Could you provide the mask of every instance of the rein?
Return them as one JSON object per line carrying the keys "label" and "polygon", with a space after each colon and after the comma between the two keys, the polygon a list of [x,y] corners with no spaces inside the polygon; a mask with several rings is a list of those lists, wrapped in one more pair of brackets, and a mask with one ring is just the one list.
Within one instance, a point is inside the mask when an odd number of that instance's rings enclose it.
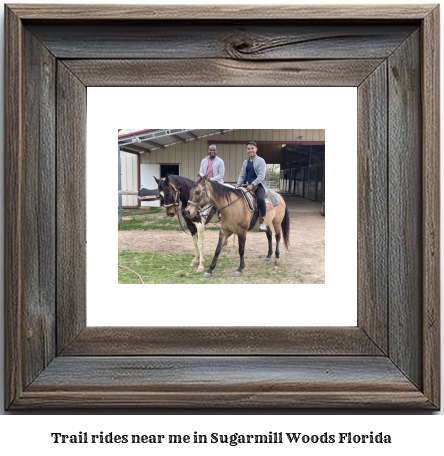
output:
{"label": "rein", "polygon": [[[220,211],[228,207],[233,204],[238,200],[241,198],[243,198],[243,195],[240,196],[235,200],[222,208],[219,209],[219,211]],[[250,191],[246,191],[249,193],[250,193]]]}
{"label": "rein", "polygon": [[[178,218],[179,224],[182,230],[185,234],[193,236],[192,235],[191,233],[187,233],[183,227],[181,223],[181,217],[180,219],[179,215],[178,213]],[[176,207],[176,211],[177,213],[177,209]]]}
{"label": "rein", "polygon": [[[178,213],[179,203],[180,205],[180,191],[178,190],[170,183],[171,188],[174,190],[175,194],[174,202],[170,204],[166,205],[164,203],[163,207],[167,208],[168,207],[175,206],[175,213]],[[193,236],[192,235],[192,234],[187,232],[184,228],[181,222],[181,219],[178,214],[178,217],[179,225],[181,229],[185,234]],[[199,209],[199,214],[206,211],[207,210],[211,211],[211,208],[207,207],[200,210]],[[205,218],[206,220],[207,216],[200,216],[204,218]]]}
{"label": "rein", "polygon": [[[199,203],[195,203],[189,200],[188,199],[188,203],[193,205],[197,208],[199,209],[200,207],[200,202],[202,201],[204,194],[208,197],[209,200],[211,200],[210,197],[207,192],[207,188],[206,186],[203,192],[201,200],[200,199]],[[238,197],[238,198],[227,205],[217,210],[221,211],[226,208],[233,204],[240,199],[243,198],[243,195],[242,195]],[[200,213],[207,209],[202,209],[197,211]],[[245,192],[250,193],[251,193],[251,189],[249,192],[248,190]]]}
{"label": "rein", "polygon": [[[163,204],[163,207],[166,208],[173,206],[175,206],[175,213],[177,213],[180,202],[180,192],[181,191],[177,190],[171,183],[169,184],[175,193],[174,202],[170,204]],[[191,233],[187,233],[183,227],[179,215],[178,216],[179,225],[183,232],[188,235],[191,235]]]}
{"label": "rein", "polygon": [[[192,235],[191,233],[187,233],[182,226],[181,221],[179,215],[178,216],[179,224],[183,232],[188,235]],[[199,210],[199,213],[203,212],[207,210],[209,210],[211,213],[211,207],[209,207],[207,206],[206,208]],[[207,218],[209,214],[205,216],[204,215],[200,216],[205,219]],[[209,222],[212,224],[217,227],[219,226],[217,225],[212,222]],[[183,210],[182,211],[183,213]]]}

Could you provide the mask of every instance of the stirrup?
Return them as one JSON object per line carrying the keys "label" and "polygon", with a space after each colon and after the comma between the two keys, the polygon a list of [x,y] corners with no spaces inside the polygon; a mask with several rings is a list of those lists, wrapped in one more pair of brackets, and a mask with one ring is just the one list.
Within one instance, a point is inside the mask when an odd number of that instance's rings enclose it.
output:
{"label": "stirrup", "polygon": [[267,230],[267,228],[264,222],[263,222],[259,225],[258,229],[259,231],[266,232]]}

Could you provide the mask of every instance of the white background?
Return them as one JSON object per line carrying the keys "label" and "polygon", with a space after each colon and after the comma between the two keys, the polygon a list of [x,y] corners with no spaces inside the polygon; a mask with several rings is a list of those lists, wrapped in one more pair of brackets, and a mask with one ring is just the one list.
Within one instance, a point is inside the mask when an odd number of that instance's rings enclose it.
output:
{"label": "white background", "polygon": [[[61,451],[60,446],[51,444],[50,432],[76,433],[85,430],[92,432],[149,433],[153,432],[168,433],[218,432],[222,433],[241,432],[267,433],[269,431],[329,433],[348,431],[367,434],[369,431],[390,433],[394,438],[394,443],[390,445],[303,446],[279,448],[272,446],[271,450],[277,454],[316,454],[327,451],[332,455],[357,454],[372,455],[376,452],[381,455],[406,454],[425,452],[441,453],[443,448],[442,431],[444,423],[443,412],[425,416],[421,414],[383,414],[357,413],[353,416],[313,412],[314,416],[295,411],[276,416],[256,411],[257,416],[234,416],[214,415],[209,417],[204,415],[181,416],[176,413],[154,416],[156,412],[141,412],[143,416],[120,416],[116,414],[108,416],[98,416],[70,413],[64,416],[50,415],[36,417],[32,414],[25,416],[6,413],[0,417],[0,448],[3,452],[10,451],[16,453],[50,454],[59,455]],[[269,446],[262,445],[251,447],[211,447],[212,453],[218,454],[232,452],[240,454],[251,454],[252,450],[258,454],[270,454]],[[209,447],[198,450],[196,446],[187,447],[181,444],[180,451],[185,454],[208,453]],[[3,350],[0,350],[0,400],[3,404]],[[146,454],[154,449],[142,447],[125,447],[129,455],[135,452]],[[69,446],[64,445],[63,453],[76,455],[80,452],[77,445]],[[122,454],[122,448],[118,445],[106,445],[106,453]],[[86,445],[80,447],[83,454],[97,454],[97,449]],[[3,344],[3,312],[0,312],[0,344]],[[335,3],[325,0],[311,0],[311,4]],[[391,3],[430,3],[427,2],[400,0]],[[243,0],[242,3],[260,4],[265,2]],[[3,253],[3,237],[0,237],[0,248]],[[171,451],[171,446],[164,446],[162,451]],[[170,3],[165,1],[152,0],[151,3]],[[3,123],[0,123],[0,132],[3,140]],[[235,1],[219,1],[219,3],[240,3]],[[1,201],[3,201],[3,187],[0,185]],[[341,4],[358,2],[341,0]],[[382,2],[367,0],[366,4]],[[209,3],[196,0],[189,3]],[[4,75],[2,69],[1,78],[4,87]],[[161,449],[156,447],[156,454],[161,454]],[[0,280],[2,285],[4,275],[0,273]],[[281,0],[280,3],[298,3]],[[111,3],[98,0],[94,3]],[[4,218],[3,207],[0,216]],[[442,315],[441,328],[444,327]],[[3,37],[3,20],[1,25]],[[3,16],[3,7],[0,13]],[[4,48],[0,47],[1,54]]]}
{"label": "white background", "polygon": [[[99,88],[88,88],[87,217],[87,321],[89,326],[158,326],[356,326],[357,322],[357,161],[356,142],[357,120],[357,89],[353,87],[329,88],[292,88],[270,87]],[[313,285],[290,284],[270,285],[224,285],[214,284],[184,285],[117,285],[117,237],[116,198],[98,198],[104,191],[103,182],[117,182],[117,128],[147,128],[153,124],[171,128],[213,128],[217,125],[224,125],[228,128],[265,129],[326,129],[326,183],[329,215],[326,219],[326,283]],[[181,237],[190,246],[190,262],[195,251],[191,237],[181,232],[171,232],[171,236]],[[208,116],[207,99],[216,100],[217,109]],[[180,104],[173,104],[176,99],[195,100],[182,109]],[[204,245],[206,253],[214,253],[215,246],[206,241]],[[286,109],[276,109],[276,101],[292,108],[291,116]],[[233,272],[239,264],[238,257],[233,257]],[[251,100],[260,100],[260,108],[252,106]],[[155,114],[145,108],[149,105],[156,106]],[[282,248],[281,258],[285,264],[286,251]],[[297,246],[292,246],[292,256],[297,255]],[[343,179],[345,162],[347,166],[347,176]],[[212,275],[221,274],[217,266]],[[340,155],[342,160],[328,159]],[[168,299],[169,295],[181,299]],[[247,235],[247,243],[253,239]],[[342,110],[338,116],[338,105]],[[150,241],[147,231],[146,242]]]}

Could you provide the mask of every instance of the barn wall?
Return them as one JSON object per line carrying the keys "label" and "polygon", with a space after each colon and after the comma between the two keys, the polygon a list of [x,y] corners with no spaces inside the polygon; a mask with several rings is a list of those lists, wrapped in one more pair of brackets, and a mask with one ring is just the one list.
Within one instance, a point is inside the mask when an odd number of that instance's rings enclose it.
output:
{"label": "barn wall", "polygon": [[[138,184],[138,157],[136,154],[128,153],[121,151],[121,178],[122,190],[139,191]],[[138,200],[137,196],[123,195],[122,198],[122,207],[133,207],[138,206]]]}
{"label": "barn wall", "polygon": [[[226,170],[224,178],[226,182],[236,182],[243,162],[247,158],[245,142],[250,141],[282,141],[282,145],[287,141],[296,141],[299,136],[303,136],[303,141],[325,141],[325,130],[321,129],[314,130],[302,129],[289,130],[285,129],[255,130],[235,130],[203,138],[198,141],[190,141],[186,143],[173,144],[165,149],[157,149],[148,154],[141,154],[141,164],[154,164],[161,163],[180,164],[180,175],[194,179],[199,171],[201,161],[208,153],[208,140],[215,141],[242,141],[242,144],[217,144],[218,156],[224,160]],[[258,155],[263,156],[267,163],[280,163],[280,155],[281,145],[259,145]]]}

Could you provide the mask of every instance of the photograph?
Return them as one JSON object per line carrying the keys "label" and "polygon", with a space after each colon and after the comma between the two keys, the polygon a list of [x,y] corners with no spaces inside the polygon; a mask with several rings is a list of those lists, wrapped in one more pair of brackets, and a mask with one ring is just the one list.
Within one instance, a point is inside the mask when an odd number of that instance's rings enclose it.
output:
{"label": "photograph", "polygon": [[[199,410],[213,414],[221,410],[274,413],[358,411],[435,413],[441,409],[439,110],[439,5],[296,5],[124,5],[5,5],[5,265],[4,409],[9,412],[136,410],[141,411]],[[214,126],[218,124],[241,129],[150,130],[144,126]],[[352,323],[337,324],[334,317],[349,305]],[[325,186],[328,193],[328,210],[325,216]],[[311,311],[318,319],[303,319]],[[329,161],[325,169],[325,142]],[[116,310],[113,323],[106,320]]]}
{"label": "photograph", "polygon": [[194,283],[307,284],[321,284],[325,282],[325,129],[315,129],[122,129],[118,132],[119,152],[119,235],[118,240],[119,284]]}

